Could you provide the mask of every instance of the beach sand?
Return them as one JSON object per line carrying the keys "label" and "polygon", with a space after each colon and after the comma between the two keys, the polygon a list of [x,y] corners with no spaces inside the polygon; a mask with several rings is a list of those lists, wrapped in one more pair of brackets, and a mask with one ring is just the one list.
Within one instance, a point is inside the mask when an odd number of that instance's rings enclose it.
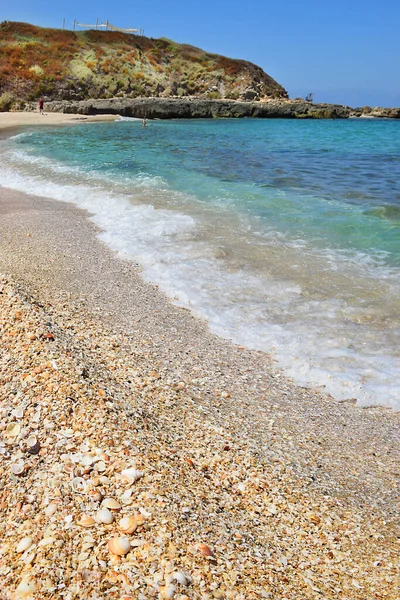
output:
{"label": "beach sand", "polygon": [[[1,331],[0,444],[1,453],[0,598],[23,597],[24,589],[34,589],[33,598],[85,598],[89,597],[206,599],[219,598],[338,598],[347,599],[398,598],[400,414],[384,408],[361,409],[352,402],[338,402],[315,390],[299,388],[276,369],[268,355],[244,349],[211,335],[206,324],[173,304],[155,287],[144,282],[137,265],[114,254],[97,239],[98,231],[85,212],[69,204],[31,196],[0,188],[0,274]],[[131,544],[122,558],[109,552],[108,541],[119,534],[120,518],[131,515],[133,532],[125,534]],[[121,508],[112,510],[112,524],[92,522],[105,498],[117,500]]]}
{"label": "beach sand", "polygon": [[98,115],[84,116],[72,114],[54,113],[47,113],[45,110],[43,116],[38,112],[0,112],[0,131],[3,130],[21,126],[52,125],[57,125],[70,124],[82,122],[90,122],[114,120],[116,119],[116,115]]}

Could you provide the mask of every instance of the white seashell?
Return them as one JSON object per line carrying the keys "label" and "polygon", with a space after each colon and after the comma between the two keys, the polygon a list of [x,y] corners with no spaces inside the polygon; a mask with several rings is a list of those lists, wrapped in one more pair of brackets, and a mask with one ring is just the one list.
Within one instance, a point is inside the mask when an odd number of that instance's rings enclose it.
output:
{"label": "white seashell", "polygon": [[31,454],[36,454],[39,452],[40,448],[40,444],[36,436],[32,435],[26,439],[26,445],[27,451]]}
{"label": "white seashell", "polygon": [[43,547],[53,545],[56,541],[56,539],[51,537],[45,537],[40,541],[38,545],[41,547]]}
{"label": "white seashell", "polygon": [[27,577],[24,577],[18,586],[16,590],[16,597],[22,599],[28,598],[34,594],[36,590],[36,584],[34,580]]}
{"label": "white seashell", "polygon": [[104,485],[109,485],[111,482],[109,478],[105,476],[100,476],[99,478],[99,482]]}
{"label": "white seashell", "polygon": [[96,463],[94,467],[98,472],[102,472],[106,471],[107,467],[104,461],[100,461]]}
{"label": "white seashell", "polygon": [[11,413],[15,418],[20,419],[23,417],[24,413],[24,408],[21,406],[19,406],[12,410]]}
{"label": "white seashell", "polygon": [[45,509],[44,511],[46,515],[46,516],[50,517],[54,515],[57,510],[58,506],[56,503],[50,503]]}
{"label": "white seashell", "polygon": [[128,468],[130,469],[126,469],[122,470],[121,474],[131,482],[135,482],[136,481],[142,476],[142,472],[141,472],[134,468]]}
{"label": "white seashell", "polygon": [[163,596],[165,599],[170,600],[174,596],[176,589],[174,585],[170,584],[169,584],[165,586]]}
{"label": "white seashell", "polygon": [[89,466],[93,465],[93,460],[90,456],[86,455],[83,455],[80,459],[80,464],[85,467],[89,467]]}
{"label": "white seashell", "polygon": [[88,493],[89,496],[91,500],[95,502],[99,502],[101,501],[103,497],[101,493],[99,491],[95,490],[90,490]]}
{"label": "white seashell", "polygon": [[102,503],[102,506],[106,508],[114,511],[118,511],[122,508],[119,502],[112,498],[105,498]]}
{"label": "white seashell", "polygon": [[121,495],[120,499],[121,501],[124,505],[127,505],[132,503],[132,497],[131,499],[132,494],[132,490],[128,489]]}
{"label": "white seashell", "polygon": [[18,553],[22,553],[24,552],[32,546],[33,541],[31,537],[25,537],[20,540],[20,541],[17,546],[16,551]]}
{"label": "white seashell", "polygon": [[24,473],[25,467],[25,463],[21,460],[11,465],[11,470],[14,475],[21,475]]}
{"label": "white seashell", "polygon": [[120,537],[113,537],[108,542],[108,548],[111,553],[120,556],[127,554],[131,548],[130,542],[128,538]]}
{"label": "white seashell", "polygon": [[137,528],[139,523],[135,517],[129,516],[121,519],[119,523],[118,527],[120,531],[126,534],[130,534],[134,532]]}
{"label": "white seashell", "polygon": [[98,524],[110,524],[114,521],[114,517],[112,513],[106,508],[104,508],[97,511],[95,518]]}
{"label": "white seashell", "polygon": [[24,556],[23,559],[22,559],[25,565],[28,565],[32,563],[36,557],[36,552],[34,549],[33,551]]}
{"label": "white seashell", "polygon": [[59,431],[61,432],[59,433],[64,437],[68,438],[72,438],[74,435],[74,431],[72,428],[68,428],[64,430]]}
{"label": "white seashell", "polygon": [[173,579],[179,583],[184,586],[188,586],[190,582],[190,580],[182,571],[178,571],[173,574]]}
{"label": "white seashell", "polygon": [[6,431],[6,435],[10,437],[17,437],[19,434],[21,430],[21,425],[18,423],[12,422],[7,425]]}
{"label": "white seashell", "polygon": [[75,492],[79,493],[83,493],[86,491],[87,485],[85,480],[81,477],[75,477],[71,482],[71,486]]}

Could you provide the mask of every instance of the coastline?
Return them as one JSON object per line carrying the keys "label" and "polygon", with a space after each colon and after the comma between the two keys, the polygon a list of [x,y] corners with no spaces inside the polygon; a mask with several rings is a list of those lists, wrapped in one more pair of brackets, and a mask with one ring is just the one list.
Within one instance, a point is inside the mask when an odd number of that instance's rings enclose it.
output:
{"label": "coastline", "polygon": [[[15,394],[15,407],[25,398],[28,409],[19,422],[36,434],[45,453],[28,458],[25,477],[10,476],[8,459],[1,474],[4,486],[3,523],[20,523],[1,535],[5,568],[14,562],[17,568],[5,574],[8,599],[23,575],[40,579],[40,598],[55,597],[43,586],[44,570],[61,546],[38,545],[33,562],[27,563],[16,556],[15,545],[27,532],[15,513],[18,500],[31,530],[45,528],[47,537],[63,542],[72,560],[65,561],[59,582],[67,583],[71,570],[78,575],[80,588],[72,597],[83,597],[112,581],[119,591],[136,597],[139,592],[167,596],[171,585],[177,598],[272,598],[287,592],[313,599],[317,587],[328,598],[362,598],[384,589],[387,598],[396,598],[398,578],[392,564],[396,559],[397,494],[400,415],[384,408],[362,409],[350,403],[340,403],[313,390],[299,388],[274,369],[267,355],[242,349],[210,334],[205,324],[171,303],[157,288],[142,281],[137,265],[119,259],[96,238],[98,232],[85,212],[73,206],[0,188],[0,272],[10,274],[14,280],[2,283],[3,339],[7,339],[8,357],[3,364],[3,436],[9,452],[18,453],[16,442],[4,433],[9,422],[10,388]],[[144,476],[129,486],[135,499],[123,506],[124,513],[143,509],[147,525],[129,539],[143,541],[123,559],[111,558],[104,545],[117,526],[95,526],[86,530],[78,524],[83,507],[93,516],[97,503],[71,491],[71,470],[57,471],[63,453],[77,453],[84,439],[103,451],[109,483],[104,483],[105,494],[120,499],[127,486],[118,475],[122,464],[133,460]],[[149,586],[144,579],[150,577],[149,556],[163,573],[160,583]],[[90,533],[96,543],[82,551],[84,533]],[[188,587],[173,578],[172,572],[186,572]],[[39,479],[44,489],[28,495],[26,490]],[[207,556],[197,544],[210,545],[215,556]],[[45,511],[56,500],[57,513],[49,518]],[[39,404],[45,421],[31,419]],[[72,436],[58,444],[63,438],[62,430],[73,427]],[[83,476],[93,481],[93,469]],[[70,528],[62,523],[71,514]],[[55,429],[46,427],[46,420],[55,424]],[[54,478],[47,474],[56,467]]]}
{"label": "coastline", "polygon": [[148,98],[138,97],[133,99],[127,98],[93,99],[75,101],[63,100],[54,100],[47,103],[47,110],[67,114],[96,115],[112,114],[129,117],[157,119],[218,118],[307,119],[342,119],[366,117],[379,119],[400,119],[400,108],[365,107],[357,108],[337,104],[319,103],[308,102],[302,99],[288,100],[273,99],[254,101],[246,101],[222,99],[215,100],[199,97],[180,97],[166,98],[152,97]]}

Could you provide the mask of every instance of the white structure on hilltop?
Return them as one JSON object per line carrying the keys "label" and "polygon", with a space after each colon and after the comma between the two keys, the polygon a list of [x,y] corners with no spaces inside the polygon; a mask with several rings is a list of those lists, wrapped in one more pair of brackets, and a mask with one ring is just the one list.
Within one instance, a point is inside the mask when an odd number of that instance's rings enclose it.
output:
{"label": "white structure on hilltop", "polygon": [[73,29],[75,32],[76,27],[81,27],[90,29],[103,30],[108,30],[121,32],[126,33],[137,33],[140,35],[144,35],[144,28],[139,29],[133,28],[122,28],[113,26],[107,19],[105,23],[99,23],[97,18],[96,20],[96,25],[79,23],[75,18],[74,20],[73,25]]}

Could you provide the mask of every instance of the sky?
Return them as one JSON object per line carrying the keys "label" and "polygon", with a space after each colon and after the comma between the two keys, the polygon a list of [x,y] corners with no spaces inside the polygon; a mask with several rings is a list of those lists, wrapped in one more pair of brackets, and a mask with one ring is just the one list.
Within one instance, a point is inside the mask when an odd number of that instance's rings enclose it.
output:
{"label": "sky", "polygon": [[118,27],[144,28],[144,35],[155,38],[166,37],[178,42],[191,44],[207,51],[254,62],[261,67],[287,90],[291,98],[302,97],[313,92],[315,102],[327,102],[359,106],[400,106],[400,0],[336,0],[332,3],[321,0],[280,0],[272,2],[268,0],[148,0],[136,1],[74,0],[64,1],[0,0],[0,20],[22,21],[45,27],[62,27],[64,17],[66,28],[72,28],[74,19],[82,23],[93,23],[106,20]]}

